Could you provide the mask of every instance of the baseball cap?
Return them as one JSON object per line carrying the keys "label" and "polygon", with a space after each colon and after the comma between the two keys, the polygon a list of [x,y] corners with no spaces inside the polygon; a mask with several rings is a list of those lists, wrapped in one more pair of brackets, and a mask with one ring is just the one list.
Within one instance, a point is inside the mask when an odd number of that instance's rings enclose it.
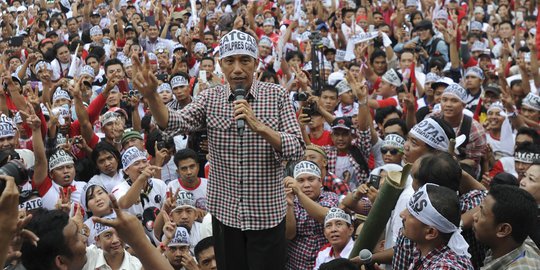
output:
{"label": "baseball cap", "polygon": [[332,130],[341,128],[342,129],[351,130],[352,128],[352,121],[350,117],[337,117],[332,123]]}
{"label": "baseball cap", "polygon": [[498,85],[496,84],[490,84],[486,87],[484,88],[485,92],[489,92],[493,93],[497,96],[499,96],[501,92],[501,91]]}

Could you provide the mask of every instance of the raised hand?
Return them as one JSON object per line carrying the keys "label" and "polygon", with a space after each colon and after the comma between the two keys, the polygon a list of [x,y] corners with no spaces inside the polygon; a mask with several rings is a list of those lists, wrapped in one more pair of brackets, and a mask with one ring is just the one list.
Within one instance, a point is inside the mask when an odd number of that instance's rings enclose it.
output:
{"label": "raised hand", "polygon": [[144,65],[141,64],[139,58],[135,56],[132,57],[133,66],[140,72],[134,73],[133,84],[136,89],[146,98],[150,98],[153,96],[157,96],[156,90],[158,86],[158,81],[157,79],[151,70],[148,55],[145,51],[144,53]]}

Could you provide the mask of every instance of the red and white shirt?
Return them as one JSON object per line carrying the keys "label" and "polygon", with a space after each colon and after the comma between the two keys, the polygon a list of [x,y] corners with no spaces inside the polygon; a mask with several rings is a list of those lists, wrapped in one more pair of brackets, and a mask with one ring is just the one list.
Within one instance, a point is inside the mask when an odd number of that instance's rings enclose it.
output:
{"label": "red and white shirt", "polygon": [[315,265],[314,270],[315,270],[319,269],[320,265],[324,263],[329,262],[335,259],[342,258],[348,258],[350,253],[351,252],[354,245],[354,240],[350,237],[349,241],[339,255],[339,257],[336,257],[333,248],[330,244],[325,245],[319,252],[317,256]]}
{"label": "red and white shirt", "polygon": [[182,191],[185,191],[192,194],[195,201],[195,206],[200,209],[206,210],[207,194],[207,189],[208,179],[204,178],[199,178],[199,183],[196,187],[192,188],[187,187],[182,184],[180,178],[178,180],[169,182],[166,189],[171,189],[174,194],[178,188]]}
{"label": "red and white shirt", "polygon": [[60,192],[67,192],[68,189],[71,189],[71,202],[75,202],[80,204],[80,198],[83,188],[86,184],[85,182],[77,181],[72,181],[70,186],[61,186],[55,183],[48,175],[43,182],[38,186],[34,186],[35,189],[37,189],[39,194],[42,198],[43,208],[47,209],[52,210],[56,209],[56,205],[60,197]]}

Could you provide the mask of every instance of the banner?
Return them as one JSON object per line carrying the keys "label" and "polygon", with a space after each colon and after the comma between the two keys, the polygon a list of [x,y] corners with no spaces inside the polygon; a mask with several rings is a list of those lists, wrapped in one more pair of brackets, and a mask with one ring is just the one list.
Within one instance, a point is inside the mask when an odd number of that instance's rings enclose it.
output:
{"label": "banner", "polygon": [[375,38],[379,35],[379,32],[368,32],[364,33],[360,33],[353,36],[349,39],[347,44],[345,57],[345,61],[350,61],[355,59],[354,49],[356,45],[356,44],[368,41]]}

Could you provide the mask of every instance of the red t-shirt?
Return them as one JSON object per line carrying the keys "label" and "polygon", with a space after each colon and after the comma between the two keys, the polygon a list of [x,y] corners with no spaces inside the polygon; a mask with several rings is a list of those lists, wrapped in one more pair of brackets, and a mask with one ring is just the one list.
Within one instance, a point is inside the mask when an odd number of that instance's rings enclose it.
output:
{"label": "red t-shirt", "polygon": [[316,145],[321,146],[332,146],[334,145],[332,140],[331,138],[331,134],[328,130],[324,130],[322,134],[319,138],[315,138],[311,136],[310,137],[311,142]]}

